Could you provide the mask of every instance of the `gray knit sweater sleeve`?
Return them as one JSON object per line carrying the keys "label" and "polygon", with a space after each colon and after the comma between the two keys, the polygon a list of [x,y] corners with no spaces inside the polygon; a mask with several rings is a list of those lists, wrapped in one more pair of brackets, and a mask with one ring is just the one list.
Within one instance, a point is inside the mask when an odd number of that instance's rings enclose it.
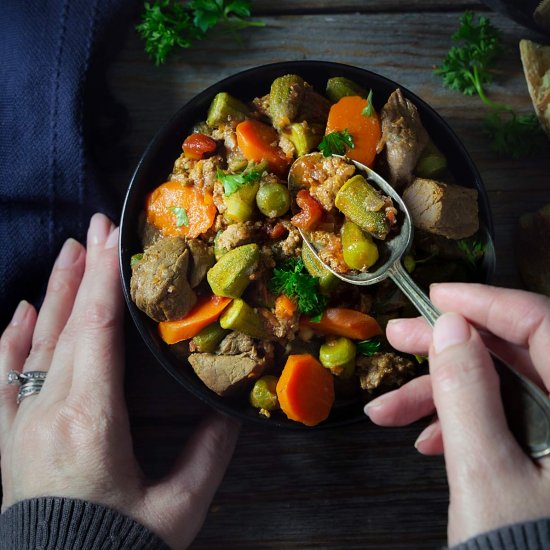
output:
{"label": "gray knit sweater sleeve", "polygon": [[107,507],[79,500],[54,497],[44,497],[21,501],[7,509],[0,517],[0,550],[66,550],[71,549],[90,550],[169,550],[168,546],[156,535],[137,522]]}
{"label": "gray knit sweater sleeve", "polygon": [[550,517],[546,517],[531,521],[509,525],[477,536],[457,546],[453,546],[451,550],[546,550],[550,549]]}

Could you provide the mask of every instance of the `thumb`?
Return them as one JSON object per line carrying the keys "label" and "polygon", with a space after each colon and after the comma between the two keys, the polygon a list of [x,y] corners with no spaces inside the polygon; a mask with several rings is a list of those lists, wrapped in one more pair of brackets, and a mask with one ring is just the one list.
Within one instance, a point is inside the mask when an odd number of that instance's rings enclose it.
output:
{"label": "thumb", "polygon": [[147,491],[147,500],[150,522],[154,523],[153,530],[174,548],[187,548],[201,528],[212,500],[222,480],[234,450],[241,425],[235,419],[216,413],[212,413],[202,421],[185,446],[170,474]]}
{"label": "thumb", "polygon": [[479,468],[486,464],[489,474],[499,456],[506,457],[505,461],[518,458],[522,454],[508,428],[500,394],[500,384],[490,356],[479,335],[459,314],[445,313],[435,323],[429,362],[433,388],[434,401],[441,424],[446,464],[451,488],[453,483],[464,481],[464,475],[473,470],[482,475]]}

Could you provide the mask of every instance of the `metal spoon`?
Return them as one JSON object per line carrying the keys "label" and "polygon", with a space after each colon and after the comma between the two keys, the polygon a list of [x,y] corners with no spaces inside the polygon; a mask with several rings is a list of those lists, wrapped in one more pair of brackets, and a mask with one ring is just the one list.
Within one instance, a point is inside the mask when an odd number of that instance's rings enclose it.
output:
{"label": "metal spoon", "polygon": [[[318,249],[303,230],[299,229],[304,242],[326,269],[345,282],[356,285],[369,285],[377,283],[389,277],[407,297],[432,327],[441,313],[437,310],[423,290],[415,283],[401,262],[403,256],[411,246],[413,237],[413,224],[407,208],[402,199],[389,183],[372,169],[352,159],[341,157],[354,164],[359,172],[363,173],[370,182],[391,198],[400,212],[399,233],[390,237],[384,243],[387,254],[385,261],[375,265],[373,271],[350,274],[338,273],[320,259]],[[509,427],[518,442],[532,458],[540,458],[550,454],[550,401],[541,389],[492,352],[490,352],[501,382],[501,391]],[[295,180],[293,169],[297,166],[296,161],[290,168],[288,179],[290,193],[294,200]]]}

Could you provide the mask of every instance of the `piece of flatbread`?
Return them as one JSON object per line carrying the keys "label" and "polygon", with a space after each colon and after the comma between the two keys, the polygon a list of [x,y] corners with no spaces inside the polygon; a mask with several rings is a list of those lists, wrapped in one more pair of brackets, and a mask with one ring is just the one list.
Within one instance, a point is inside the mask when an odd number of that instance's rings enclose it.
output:
{"label": "piece of flatbread", "polygon": [[522,64],[529,91],[535,111],[544,130],[550,137],[550,46],[541,45],[531,41],[523,39],[519,45]]}
{"label": "piece of flatbread", "polygon": [[534,12],[533,18],[536,24],[545,31],[550,32],[550,0],[542,0]]}

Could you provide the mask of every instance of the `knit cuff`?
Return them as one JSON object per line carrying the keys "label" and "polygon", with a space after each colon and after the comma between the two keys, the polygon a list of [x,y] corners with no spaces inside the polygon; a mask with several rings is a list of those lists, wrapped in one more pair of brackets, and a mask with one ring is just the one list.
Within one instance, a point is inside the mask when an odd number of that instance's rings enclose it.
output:
{"label": "knit cuff", "polygon": [[16,548],[20,550],[65,550],[78,548],[80,550],[169,550],[168,546],[156,535],[137,522],[116,511],[101,505],[74,499],[54,497],[44,497],[21,501],[8,508],[0,517],[0,540],[2,548]]}
{"label": "knit cuff", "polygon": [[550,548],[550,518],[546,517],[537,520],[514,524],[505,526],[501,528],[482,534],[456,546],[453,546],[451,550],[539,550]]}

